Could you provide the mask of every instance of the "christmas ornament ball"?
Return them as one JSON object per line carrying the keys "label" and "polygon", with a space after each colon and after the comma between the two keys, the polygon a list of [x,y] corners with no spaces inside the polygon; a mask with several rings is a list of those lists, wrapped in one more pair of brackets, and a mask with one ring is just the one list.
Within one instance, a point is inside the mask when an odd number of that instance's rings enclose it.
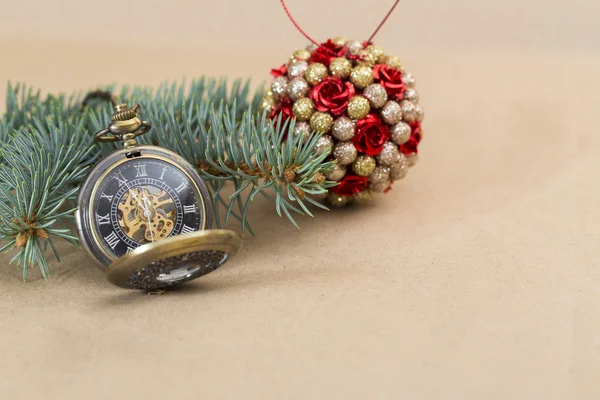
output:
{"label": "christmas ornament ball", "polygon": [[297,132],[306,135],[312,132],[323,135],[317,145],[315,152],[330,148],[329,159],[336,161],[334,169],[325,174],[327,179],[339,183],[330,189],[326,201],[336,207],[365,203],[375,194],[389,191],[394,181],[404,178],[409,170],[417,161],[419,144],[423,135],[422,124],[424,115],[414,77],[405,70],[399,57],[385,53],[384,49],[371,43],[335,38],[327,41],[318,46],[312,44],[303,49],[294,51],[286,63],[271,71],[273,80],[260,106],[272,118],[296,118]]}

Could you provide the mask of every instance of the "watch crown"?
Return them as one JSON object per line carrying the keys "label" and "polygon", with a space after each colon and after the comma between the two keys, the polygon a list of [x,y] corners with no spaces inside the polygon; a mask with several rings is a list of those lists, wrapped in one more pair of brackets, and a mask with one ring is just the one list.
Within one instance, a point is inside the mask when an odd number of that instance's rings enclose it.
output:
{"label": "watch crown", "polygon": [[139,105],[135,104],[132,108],[126,104],[122,103],[114,106],[114,111],[111,117],[111,122],[108,128],[98,131],[95,135],[95,141],[100,142],[110,142],[121,141],[127,149],[136,145],[135,137],[145,134],[152,128],[149,122],[140,120],[138,113]]}
{"label": "watch crown", "polygon": [[137,117],[139,105],[137,104],[130,108],[127,104],[118,104],[114,106],[114,112],[110,119],[113,121],[126,121]]}

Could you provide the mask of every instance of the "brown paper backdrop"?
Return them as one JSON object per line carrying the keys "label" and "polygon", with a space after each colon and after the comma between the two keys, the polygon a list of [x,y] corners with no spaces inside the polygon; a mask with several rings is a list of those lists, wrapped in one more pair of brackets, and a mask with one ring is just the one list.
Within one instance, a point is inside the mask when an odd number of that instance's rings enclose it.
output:
{"label": "brown paper backdrop", "polygon": [[[257,200],[251,215],[257,237],[246,237],[244,250],[227,267],[163,296],[147,296],[111,287],[84,252],[62,245],[63,263],[52,263],[52,277],[46,282],[34,270],[25,284],[7,256],[0,257],[0,399],[140,399],[169,397],[187,399],[594,399],[600,389],[600,294],[600,191],[598,187],[600,140],[598,133],[600,49],[597,1],[404,1],[377,39],[391,53],[399,54],[416,77],[427,115],[421,160],[405,180],[364,208],[317,213],[314,219],[300,217],[301,231],[276,216],[271,204]],[[0,80],[24,81],[49,91],[72,90],[113,82],[156,84],[162,80],[209,75],[250,76],[258,82],[305,41],[290,25],[275,0],[200,2],[171,1],[85,2],[3,1],[0,5]],[[367,36],[391,1],[289,1],[290,8],[310,33],[320,39],[330,35]],[[311,22],[321,8],[327,15]]]}

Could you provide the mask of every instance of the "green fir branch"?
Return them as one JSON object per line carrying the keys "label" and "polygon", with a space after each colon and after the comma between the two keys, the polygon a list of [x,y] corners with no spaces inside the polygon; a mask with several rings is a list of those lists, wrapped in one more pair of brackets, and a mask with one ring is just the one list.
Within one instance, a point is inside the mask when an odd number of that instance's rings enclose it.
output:
{"label": "green fir branch", "polygon": [[[154,129],[139,139],[139,143],[158,145],[175,151],[197,167],[211,188],[214,201],[216,226],[220,228],[236,220],[244,231],[253,232],[248,220],[251,205],[258,194],[274,202],[276,212],[298,226],[293,214],[312,215],[311,206],[326,208],[311,197],[324,193],[336,183],[326,181],[324,173],[334,166],[326,154],[313,151],[320,136],[315,133],[307,138],[294,134],[294,121],[272,121],[257,111],[263,93],[262,88],[252,92],[249,81],[235,81],[229,86],[225,80],[201,78],[190,83],[163,83],[155,90],[145,87],[124,87],[117,92],[110,86],[120,102],[141,105],[141,118],[152,123]],[[111,106],[105,102],[93,99],[84,110],[81,106],[83,93],[43,97],[39,92],[21,85],[9,85],[7,91],[7,108],[0,122],[0,230],[1,251],[15,251],[13,261],[23,269],[23,280],[31,267],[37,265],[45,278],[49,273],[47,249],[59,260],[54,240],[59,237],[76,246],[78,239],[68,227],[73,218],[78,188],[91,165],[116,147],[93,144],[93,133],[110,124]],[[229,186],[234,192],[226,196],[224,189]],[[219,218],[222,210],[225,218]]]}

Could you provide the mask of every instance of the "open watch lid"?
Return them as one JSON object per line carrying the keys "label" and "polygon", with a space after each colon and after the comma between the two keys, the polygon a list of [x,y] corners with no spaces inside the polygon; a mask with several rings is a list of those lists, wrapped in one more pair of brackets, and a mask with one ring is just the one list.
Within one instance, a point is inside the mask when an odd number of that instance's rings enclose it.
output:
{"label": "open watch lid", "polygon": [[194,279],[207,274],[220,267],[237,253],[242,243],[240,236],[233,231],[214,229],[173,236],[159,241],[141,246],[112,262],[107,269],[107,279],[112,283],[122,288],[146,290],[154,290],[168,287]]}

